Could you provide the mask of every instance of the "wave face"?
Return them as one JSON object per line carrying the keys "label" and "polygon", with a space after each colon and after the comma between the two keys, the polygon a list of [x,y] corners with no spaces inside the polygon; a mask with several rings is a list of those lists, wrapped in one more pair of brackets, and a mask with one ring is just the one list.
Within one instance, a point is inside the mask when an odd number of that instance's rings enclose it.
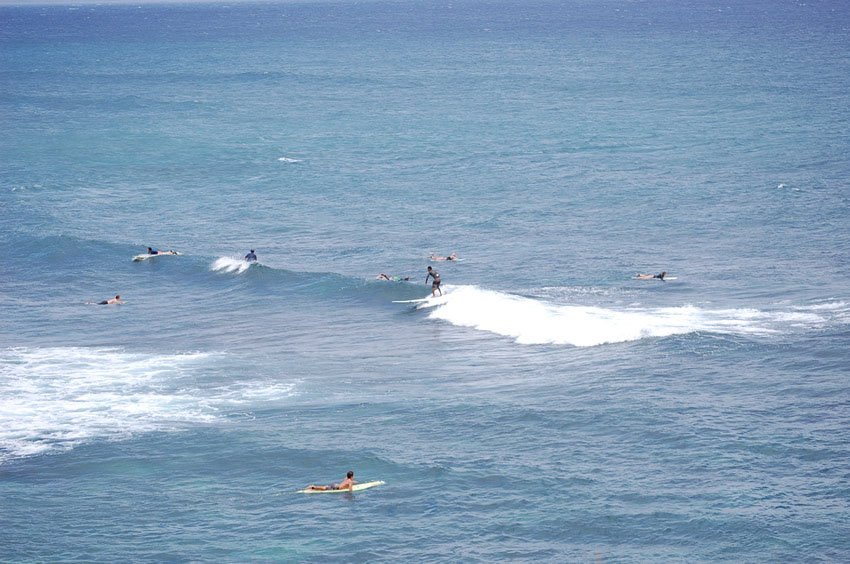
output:
{"label": "wave face", "polygon": [[420,309],[431,309],[428,318],[442,320],[458,326],[469,327],[512,338],[518,343],[528,345],[551,344],[584,347],[701,332],[738,335],[755,335],[764,336],[779,333],[786,327],[814,326],[824,323],[826,319],[814,311],[766,312],[753,309],[705,309],[693,306],[669,307],[633,307],[618,309],[581,305],[564,305],[483,289],[473,286],[452,287],[443,297],[433,298],[420,305]]}
{"label": "wave face", "polygon": [[220,419],[229,406],[286,397],[293,393],[294,384],[265,384],[216,381],[206,376],[224,355],[212,353],[160,354],[133,354],[106,348],[96,349],[59,347],[39,349],[17,348],[0,351],[0,386],[4,391],[0,398],[0,464],[8,459],[68,450],[79,444],[95,439],[117,440],[148,432],[178,430],[190,424],[208,424]]}

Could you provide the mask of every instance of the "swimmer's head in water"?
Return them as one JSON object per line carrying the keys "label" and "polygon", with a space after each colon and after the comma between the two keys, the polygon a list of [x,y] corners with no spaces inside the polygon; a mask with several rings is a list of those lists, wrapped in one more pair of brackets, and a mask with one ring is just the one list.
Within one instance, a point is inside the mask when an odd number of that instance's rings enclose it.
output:
{"label": "swimmer's head in water", "polygon": [[348,471],[347,474],[347,478],[352,479],[354,475],[354,472],[352,471]]}

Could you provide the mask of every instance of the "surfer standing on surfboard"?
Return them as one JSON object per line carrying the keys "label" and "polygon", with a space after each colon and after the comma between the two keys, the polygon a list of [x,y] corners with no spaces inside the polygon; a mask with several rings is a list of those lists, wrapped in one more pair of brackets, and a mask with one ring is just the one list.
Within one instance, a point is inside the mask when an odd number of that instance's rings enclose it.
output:
{"label": "surfer standing on surfboard", "polygon": [[441,281],[439,273],[430,266],[428,266],[427,268],[428,274],[427,272],[425,284],[427,284],[429,278],[433,278],[432,287],[432,297],[435,297],[435,292],[439,291],[442,297],[442,292],[440,288]]}
{"label": "surfer standing on surfboard", "polygon": [[352,492],[353,485],[357,483],[354,479],[354,471],[348,471],[345,480],[337,484],[330,484],[326,486],[316,485],[310,485],[305,489],[310,490],[318,491],[337,490],[347,489]]}

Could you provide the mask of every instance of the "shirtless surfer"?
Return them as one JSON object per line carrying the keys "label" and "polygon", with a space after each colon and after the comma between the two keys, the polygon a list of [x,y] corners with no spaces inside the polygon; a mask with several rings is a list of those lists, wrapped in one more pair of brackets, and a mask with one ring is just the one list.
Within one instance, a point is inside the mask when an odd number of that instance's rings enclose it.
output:
{"label": "shirtless surfer", "polygon": [[440,288],[441,281],[439,273],[430,266],[428,266],[427,268],[428,274],[427,272],[425,284],[427,284],[429,278],[433,278],[432,287],[432,297],[435,297],[435,292],[439,291],[442,297],[442,292]]}
{"label": "shirtless surfer", "polygon": [[120,295],[117,295],[113,298],[94,303],[94,305],[120,305],[126,303],[120,299]]}
{"label": "shirtless surfer", "polygon": [[457,260],[457,253],[453,253],[448,256],[439,256],[431,252],[429,259],[433,261],[452,261]]}
{"label": "shirtless surfer", "polygon": [[381,272],[376,278],[378,280],[382,280],[399,282],[404,281],[409,281],[411,277],[391,276],[387,275]]}
{"label": "shirtless surfer", "polygon": [[311,485],[307,486],[307,490],[317,491],[338,490],[342,490],[346,489],[353,492],[353,485],[357,483],[354,479],[354,471],[348,471],[344,480],[339,483],[330,484],[325,486],[319,485]]}
{"label": "shirtless surfer", "polygon": [[643,280],[656,279],[663,281],[668,272],[662,271],[661,273],[655,274],[636,274],[635,279]]}

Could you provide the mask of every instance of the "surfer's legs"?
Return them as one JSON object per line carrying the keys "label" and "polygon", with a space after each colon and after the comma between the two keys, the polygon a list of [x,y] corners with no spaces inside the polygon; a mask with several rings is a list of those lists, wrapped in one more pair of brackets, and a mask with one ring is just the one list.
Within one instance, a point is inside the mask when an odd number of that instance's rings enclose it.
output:
{"label": "surfer's legs", "polygon": [[308,489],[318,491],[324,491],[338,489],[338,488],[337,484],[330,484],[325,486],[319,485],[311,485],[306,488]]}

